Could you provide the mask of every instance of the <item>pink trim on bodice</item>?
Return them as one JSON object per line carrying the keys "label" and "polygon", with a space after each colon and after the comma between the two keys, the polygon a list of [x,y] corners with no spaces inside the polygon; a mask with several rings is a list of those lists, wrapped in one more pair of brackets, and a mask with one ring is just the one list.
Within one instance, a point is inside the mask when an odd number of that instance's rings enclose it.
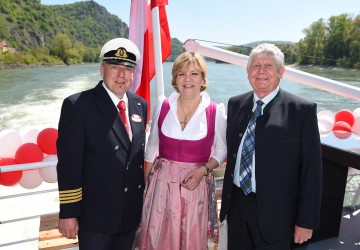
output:
{"label": "pink trim on bodice", "polygon": [[206,162],[208,161],[211,153],[211,148],[213,144],[214,140],[215,128],[216,108],[216,104],[212,102],[210,104],[206,109],[207,129],[207,135],[202,139],[196,141],[190,140],[181,140],[168,137],[163,134],[161,130],[162,125],[165,118],[170,109],[170,106],[167,99],[165,99],[162,105],[160,113],[158,122],[159,134],[159,157],[165,158],[171,160],[181,162],[192,162],[190,163]]}

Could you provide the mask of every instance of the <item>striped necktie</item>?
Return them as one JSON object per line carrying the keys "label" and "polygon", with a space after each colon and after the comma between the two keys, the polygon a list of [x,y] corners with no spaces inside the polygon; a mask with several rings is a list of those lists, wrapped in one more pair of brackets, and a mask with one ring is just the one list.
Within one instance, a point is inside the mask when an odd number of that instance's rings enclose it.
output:
{"label": "striped necktie", "polygon": [[252,191],[251,179],[252,173],[252,164],[253,156],[255,145],[255,133],[256,121],[257,117],[261,115],[261,107],[264,103],[258,99],[256,108],[251,117],[248,126],[246,135],[244,139],[243,147],[241,152],[240,171],[240,186],[246,196],[248,194]]}

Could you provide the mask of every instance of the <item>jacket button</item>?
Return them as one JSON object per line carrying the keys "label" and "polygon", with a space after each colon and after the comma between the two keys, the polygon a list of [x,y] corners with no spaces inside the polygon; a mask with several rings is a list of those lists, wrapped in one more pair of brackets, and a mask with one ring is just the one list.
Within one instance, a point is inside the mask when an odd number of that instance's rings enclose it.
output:
{"label": "jacket button", "polygon": [[118,150],[119,148],[119,146],[117,144],[114,149],[114,150]]}
{"label": "jacket button", "polygon": [[236,154],[233,154],[233,157],[236,158]]}
{"label": "jacket button", "polygon": [[124,190],[126,193],[128,190],[128,188],[126,186]]}
{"label": "jacket button", "polygon": [[243,133],[239,133],[239,134],[240,139],[243,135]]}
{"label": "jacket button", "polygon": [[140,169],[144,168],[143,167],[143,165],[140,165]]}
{"label": "jacket button", "polygon": [[138,187],[139,190],[141,187],[141,183]]}
{"label": "jacket button", "polygon": [[234,176],[233,174],[230,175],[232,179]]}
{"label": "jacket button", "polygon": [[127,165],[126,170],[129,170],[129,166],[128,167]]}

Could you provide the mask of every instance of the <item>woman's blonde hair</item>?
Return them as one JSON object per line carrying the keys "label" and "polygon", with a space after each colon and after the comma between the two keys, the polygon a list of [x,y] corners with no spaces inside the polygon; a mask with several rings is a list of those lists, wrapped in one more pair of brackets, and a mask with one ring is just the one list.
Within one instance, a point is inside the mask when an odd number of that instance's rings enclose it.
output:
{"label": "woman's blonde hair", "polygon": [[176,92],[179,92],[179,89],[177,87],[176,80],[179,73],[183,71],[191,63],[195,64],[195,69],[199,71],[200,71],[202,78],[204,82],[201,86],[200,91],[202,91],[206,90],[208,86],[207,75],[207,68],[206,63],[204,59],[200,54],[192,52],[184,52],[178,56],[175,61],[172,68],[172,81],[171,83]]}

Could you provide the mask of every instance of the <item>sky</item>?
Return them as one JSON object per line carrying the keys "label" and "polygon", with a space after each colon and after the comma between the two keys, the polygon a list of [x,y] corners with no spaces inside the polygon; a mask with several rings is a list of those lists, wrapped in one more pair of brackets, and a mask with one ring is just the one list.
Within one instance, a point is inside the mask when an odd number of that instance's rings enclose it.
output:
{"label": "sky", "polygon": [[[329,17],[344,14],[350,14],[354,17],[360,14],[360,0],[302,0],[298,1],[280,0],[208,0],[168,0],[169,4],[166,8],[170,30],[171,37],[176,38],[183,42],[189,39],[196,39],[231,45],[243,45],[251,42],[267,40],[274,41],[287,41],[296,42],[305,37],[303,30],[310,27],[312,23],[318,21],[321,17],[327,22]],[[93,0],[103,6],[112,14],[116,15],[124,22],[129,25],[129,20],[131,0]],[[50,5],[57,4],[66,4],[87,0],[41,0],[42,4]]]}

